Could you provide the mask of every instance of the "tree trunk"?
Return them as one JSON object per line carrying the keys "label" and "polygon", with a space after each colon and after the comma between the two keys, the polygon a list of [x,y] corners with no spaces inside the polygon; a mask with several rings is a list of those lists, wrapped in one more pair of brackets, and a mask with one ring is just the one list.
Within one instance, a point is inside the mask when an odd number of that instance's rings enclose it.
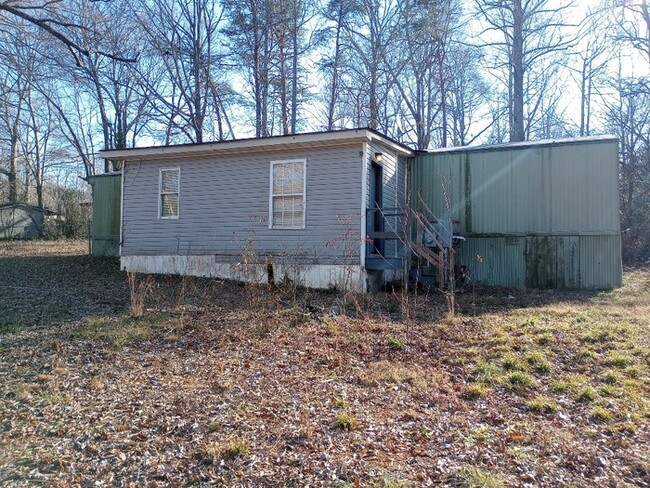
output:
{"label": "tree trunk", "polygon": [[291,87],[291,110],[290,133],[295,134],[297,126],[297,109],[298,87],[298,65],[299,57],[298,48],[299,50],[298,41],[299,34],[298,17],[299,13],[297,0],[293,0],[293,21],[292,44],[292,64]]}
{"label": "tree trunk", "polygon": [[338,90],[339,74],[341,33],[343,18],[343,8],[341,3],[339,3],[338,9],[338,16],[336,30],[334,59],[332,67],[332,77],[330,89],[330,97],[328,106],[327,123],[327,130],[334,130],[334,125],[335,109],[337,104]]}
{"label": "tree trunk", "polygon": [[512,115],[510,131],[510,142],[517,142],[525,140],[524,120],[524,75],[523,54],[524,50],[523,41],[523,27],[524,19],[521,0],[513,0],[513,30],[511,67],[512,71]]}

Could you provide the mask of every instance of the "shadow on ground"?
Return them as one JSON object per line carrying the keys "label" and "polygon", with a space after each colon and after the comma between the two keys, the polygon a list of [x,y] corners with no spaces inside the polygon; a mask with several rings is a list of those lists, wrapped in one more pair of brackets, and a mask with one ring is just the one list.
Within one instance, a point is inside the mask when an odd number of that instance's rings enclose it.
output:
{"label": "shadow on ground", "polygon": [[96,258],[84,255],[38,256],[0,257],[0,331],[9,331],[27,326],[59,323],[65,321],[77,320],[86,316],[122,313],[128,307],[128,288],[123,274],[119,269],[119,260],[115,258]]}

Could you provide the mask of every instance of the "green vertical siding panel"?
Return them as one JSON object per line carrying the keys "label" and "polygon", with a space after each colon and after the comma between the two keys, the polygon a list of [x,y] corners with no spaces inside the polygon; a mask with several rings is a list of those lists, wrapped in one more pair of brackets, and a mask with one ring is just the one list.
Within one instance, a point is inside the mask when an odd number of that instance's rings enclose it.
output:
{"label": "green vertical siding panel", "polygon": [[[411,183],[411,204],[416,208],[423,207],[416,197],[421,197],[437,216],[444,216],[447,207],[457,223],[456,230],[469,238],[462,246],[461,258],[473,265],[473,256],[482,253],[489,257],[489,266],[475,266],[479,281],[496,285],[513,286],[540,286],[540,279],[550,286],[561,288],[606,288],[620,285],[621,279],[617,141],[611,137],[599,139],[505,145],[497,147],[453,148],[417,155],[412,162]],[[505,242],[499,238],[522,237],[522,242],[532,245],[536,241],[524,238],[550,237],[537,251],[537,257],[541,253],[548,266],[546,277],[541,276],[522,249],[520,255],[505,249]]]}
{"label": "green vertical siding panel", "polygon": [[89,178],[93,189],[93,219],[91,233],[92,256],[119,256],[120,216],[121,182],[121,174],[114,175],[99,175]]}
{"label": "green vertical siding panel", "polygon": [[526,263],[524,254],[525,250],[525,239],[518,237],[496,237],[492,238],[482,237],[470,237],[460,245],[460,253],[456,263],[467,266],[467,274],[474,283],[517,288],[523,288],[525,284]]}
{"label": "green vertical siding panel", "polygon": [[620,286],[622,285],[621,240],[620,236],[612,235],[607,235],[603,236],[580,236],[580,272],[582,288],[591,289],[607,289]]}

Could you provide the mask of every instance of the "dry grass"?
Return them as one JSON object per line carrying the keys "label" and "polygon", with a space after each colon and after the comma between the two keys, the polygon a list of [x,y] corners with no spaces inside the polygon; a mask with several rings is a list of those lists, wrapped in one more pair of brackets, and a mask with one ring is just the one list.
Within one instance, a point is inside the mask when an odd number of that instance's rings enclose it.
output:
{"label": "dry grass", "polygon": [[459,309],[454,319],[447,319],[444,296],[409,296],[408,323],[387,314],[385,304],[399,302],[391,295],[363,297],[350,306],[337,294],[243,286],[215,281],[157,277],[143,305],[143,318],[128,316],[128,287],[114,260],[95,260],[82,255],[83,245],[66,244],[60,256],[54,243],[31,243],[24,248],[0,244],[0,286],[3,310],[0,354],[0,485],[15,486],[38,484],[49,486],[131,485],[302,486],[622,486],[647,484],[650,462],[650,271],[627,272],[622,289],[597,293],[518,291],[516,304],[506,298],[512,290],[482,289],[473,297],[458,295]]}

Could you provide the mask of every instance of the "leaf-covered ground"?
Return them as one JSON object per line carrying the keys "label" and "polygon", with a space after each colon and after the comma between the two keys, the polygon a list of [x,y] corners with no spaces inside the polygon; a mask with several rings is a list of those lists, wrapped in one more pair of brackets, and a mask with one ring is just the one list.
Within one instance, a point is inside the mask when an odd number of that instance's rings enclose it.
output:
{"label": "leaf-covered ground", "polygon": [[458,297],[459,310],[453,319],[446,318],[444,298],[439,295],[386,293],[370,296],[343,296],[284,287],[275,289],[204,280],[156,277],[139,286],[147,296],[143,318],[129,317],[128,288],[116,261],[87,258],[83,243],[0,244],[0,484],[60,486],[187,486],[393,486],[650,486],[650,271],[627,271],[623,288],[612,292],[568,293],[490,289],[469,290]]}

